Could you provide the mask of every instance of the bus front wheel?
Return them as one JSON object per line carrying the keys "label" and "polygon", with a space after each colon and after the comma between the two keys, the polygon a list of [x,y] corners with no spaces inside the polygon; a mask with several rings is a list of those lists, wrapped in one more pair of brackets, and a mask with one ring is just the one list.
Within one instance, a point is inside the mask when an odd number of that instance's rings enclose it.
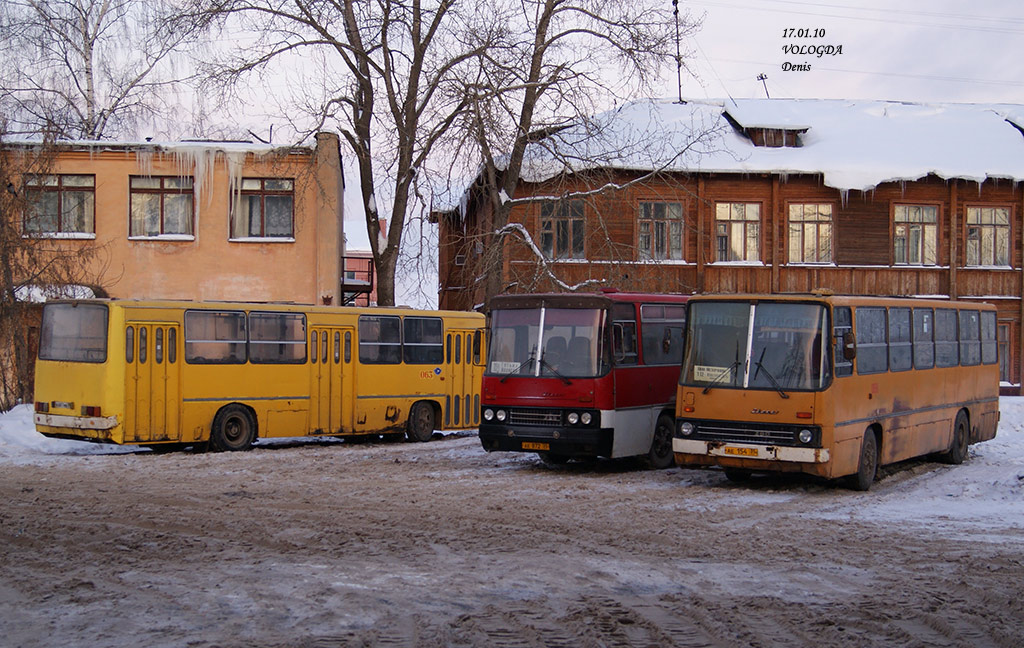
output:
{"label": "bus front wheel", "polygon": [[250,449],[255,438],[255,423],[248,409],[238,404],[233,404],[224,407],[215,416],[212,427],[210,440],[212,445],[216,450],[225,451],[237,451]]}
{"label": "bus front wheel", "polygon": [[674,420],[665,413],[658,417],[653,436],[652,443],[646,458],[646,464],[653,469],[664,469],[673,465],[674,461],[672,442],[674,431]]}
{"label": "bus front wheel", "polygon": [[876,436],[873,431],[869,429],[864,434],[858,465],[858,471],[848,478],[848,485],[854,490],[867,492],[876,478],[878,466],[878,453]]}
{"label": "bus front wheel", "polygon": [[410,412],[407,428],[407,435],[410,441],[425,442],[430,440],[433,434],[435,427],[435,415],[434,410],[431,404],[421,400],[413,405]]}
{"label": "bus front wheel", "polygon": [[952,439],[950,449],[941,455],[941,459],[946,463],[954,465],[959,465],[968,457],[969,431],[969,426],[967,417],[964,411],[961,410],[957,415],[954,422]]}

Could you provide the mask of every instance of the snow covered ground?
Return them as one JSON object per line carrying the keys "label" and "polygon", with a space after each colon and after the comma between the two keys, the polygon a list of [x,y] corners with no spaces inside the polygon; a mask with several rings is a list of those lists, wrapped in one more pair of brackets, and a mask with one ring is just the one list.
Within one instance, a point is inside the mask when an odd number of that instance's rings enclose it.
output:
{"label": "snow covered ground", "polygon": [[[958,530],[975,533],[987,527],[996,532],[1024,528],[1024,397],[1000,397],[1001,420],[996,439],[970,447],[970,457],[964,464],[941,469],[916,470],[914,465],[898,467],[891,471],[866,494],[835,499],[830,498],[807,515],[829,519],[876,521],[929,526],[936,532],[956,535]],[[44,437],[34,430],[31,407],[24,405],[0,416],[0,464],[41,465],[75,460],[85,455],[106,455],[149,451],[141,448],[112,446]],[[777,497],[782,493],[754,489],[746,495],[753,503]],[[530,455],[503,454],[514,463]],[[483,454],[477,445],[462,451]],[[294,443],[301,440],[289,439],[269,443]],[[703,483],[705,471],[695,480]],[[742,498],[742,490],[730,494]]]}

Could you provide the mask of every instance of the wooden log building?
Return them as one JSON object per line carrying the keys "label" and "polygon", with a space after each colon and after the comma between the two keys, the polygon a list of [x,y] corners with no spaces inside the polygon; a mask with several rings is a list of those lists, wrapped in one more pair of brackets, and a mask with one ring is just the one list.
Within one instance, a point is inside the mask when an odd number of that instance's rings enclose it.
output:
{"label": "wooden log building", "polygon": [[[985,301],[997,305],[1001,377],[1004,393],[1021,394],[1024,336],[1024,106],[773,99],[699,102],[640,101],[599,117],[583,129],[566,129],[531,151],[512,204],[512,234],[505,238],[502,277],[507,292],[615,289],[686,293],[739,292],[802,293],[824,288],[841,294],[918,296]],[[494,228],[489,205],[478,184],[469,186],[459,207],[434,212],[440,225],[439,308],[466,310],[483,307],[484,249]]]}

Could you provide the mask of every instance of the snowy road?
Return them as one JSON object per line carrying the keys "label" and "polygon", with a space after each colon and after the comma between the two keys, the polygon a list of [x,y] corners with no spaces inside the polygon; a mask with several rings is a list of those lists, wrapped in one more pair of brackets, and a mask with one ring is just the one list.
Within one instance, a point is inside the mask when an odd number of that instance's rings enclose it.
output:
{"label": "snowy road", "polygon": [[730,484],[718,470],[641,471],[622,461],[551,471],[529,455],[485,454],[473,436],[450,437],[425,444],[283,443],[239,454],[153,454],[43,438],[32,431],[28,412],[20,410],[0,419],[0,646],[678,646],[1024,646],[1024,399],[1004,398],[1002,424],[995,440],[972,447],[970,461],[956,467],[921,461],[890,468],[869,493],[856,493],[798,477],[755,478],[745,485]]}

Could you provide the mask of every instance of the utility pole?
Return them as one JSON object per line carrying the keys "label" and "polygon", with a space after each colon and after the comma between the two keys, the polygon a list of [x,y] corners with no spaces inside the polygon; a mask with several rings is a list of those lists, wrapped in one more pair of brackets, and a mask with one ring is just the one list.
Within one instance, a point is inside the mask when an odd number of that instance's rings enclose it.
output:
{"label": "utility pole", "polygon": [[770,96],[766,84],[767,75],[761,72],[756,78],[761,81],[762,81],[766,95],[766,97],[770,99]]}

